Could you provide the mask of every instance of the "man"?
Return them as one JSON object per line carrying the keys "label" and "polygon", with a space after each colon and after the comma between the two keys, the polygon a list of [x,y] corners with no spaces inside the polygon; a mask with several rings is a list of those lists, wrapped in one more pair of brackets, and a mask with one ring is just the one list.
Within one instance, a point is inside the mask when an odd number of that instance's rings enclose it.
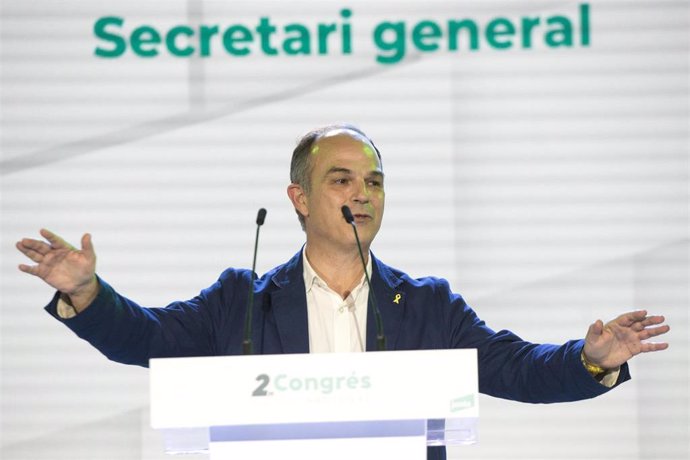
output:
{"label": "man", "polygon": [[[34,266],[20,265],[20,270],[37,276],[58,290],[47,310],[112,360],[145,366],[152,357],[241,354],[247,294],[252,283],[254,292],[253,340],[256,353],[293,353],[373,350],[375,346],[374,316],[367,300],[369,292],[352,229],[341,216],[342,205],[351,207],[373,284],[390,350],[461,348],[478,348],[480,391],[498,397],[529,402],[569,401],[594,397],[630,378],[626,362],[636,354],[666,349],[668,344],[642,342],[669,331],[662,316],[648,316],[645,311],[628,312],[605,324],[599,319],[590,326],[585,339],[558,346],[527,343],[509,331],[496,332],[486,326],[459,295],[452,293],[446,281],[434,278],[414,279],[374,258],[368,251],[382,223],[385,199],[383,171],[380,154],[371,140],[359,129],[348,125],[336,125],[308,133],[294,150],[288,194],[306,233],[306,245],[292,259],[256,280],[249,270],[227,269],[216,283],[189,301],[175,302],[163,309],[144,309],[120,295],[94,273],[96,258],[90,235],[83,235],[80,251],[45,229],[40,233],[48,242],[24,238],[16,247],[34,262]],[[428,458],[445,459],[445,449],[436,447],[428,449]]]}

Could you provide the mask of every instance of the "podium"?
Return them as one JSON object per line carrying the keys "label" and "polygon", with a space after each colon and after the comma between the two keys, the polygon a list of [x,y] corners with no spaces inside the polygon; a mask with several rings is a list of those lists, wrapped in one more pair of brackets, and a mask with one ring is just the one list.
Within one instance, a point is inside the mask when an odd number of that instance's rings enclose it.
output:
{"label": "podium", "polygon": [[209,452],[211,460],[297,458],[301,460],[391,458],[407,460],[426,459],[426,446],[469,444],[476,443],[478,434],[478,394],[476,349],[455,350],[395,351],[359,353],[299,354],[151,359],[150,364],[151,426],[163,433],[167,453],[188,453]]}

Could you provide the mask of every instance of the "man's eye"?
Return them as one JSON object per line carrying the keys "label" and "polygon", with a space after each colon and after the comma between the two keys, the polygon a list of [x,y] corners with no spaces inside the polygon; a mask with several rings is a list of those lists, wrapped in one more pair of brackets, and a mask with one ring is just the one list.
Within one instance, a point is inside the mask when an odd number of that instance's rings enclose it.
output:
{"label": "man's eye", "polygon": [[367,183],[371,186],[374,187],[382,187],[382,182],[378,180],[371,180]]}
{"label": "man's eye", "polygon": [[339,178],[334,180],[334,183],[339,184],[347,184],[349,181],[349,179],[345,178]]}

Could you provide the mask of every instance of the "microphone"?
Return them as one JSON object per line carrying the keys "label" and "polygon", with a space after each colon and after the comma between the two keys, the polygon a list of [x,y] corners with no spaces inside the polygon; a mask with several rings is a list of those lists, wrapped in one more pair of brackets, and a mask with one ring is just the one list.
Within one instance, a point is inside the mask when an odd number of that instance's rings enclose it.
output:
{"label": "microphone", "polygon": [[375,316],[377,336],[377,351],[386,351],[386,339],[383,328],[381,316],[371,284],[363,254],[356,226],[354,222],[354,217],[350,209],[347,205],[342,205],[341,211],[346,222],[352,226],[354,233],[360,257],[364,270],[365,277],[369,290],[369,300],[372,304]]}
{"label": "microphone", "polygon": [[261,208],[258,212],[256,222],[257,226],[256,230],[255,243],[253,257],[253,261],[251,274],[252,278],[249,289],[245,319],[244,332],[244,339],[242,343],[243,353],[245,355],[249,355],[253,354],[252,349],[252,342],[251,338],[252,326],[252,314],[254,299],[254,295],[253,282],[255,274],[259,235],[260,228],[264,223],[267,212],[265,208]]}

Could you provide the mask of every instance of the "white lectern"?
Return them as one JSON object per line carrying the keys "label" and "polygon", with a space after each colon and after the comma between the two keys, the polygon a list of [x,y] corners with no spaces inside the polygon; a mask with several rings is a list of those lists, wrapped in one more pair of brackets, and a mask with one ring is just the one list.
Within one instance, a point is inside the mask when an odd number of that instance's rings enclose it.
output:
{"label": "white lectern", "polygon": [[392,351],[388,352],[268,355],[156,359],[150,360],[152,427],[163,431],[168,453],[209,451],[212,460],[298,458],[302,460],[392,458],[410,460],[426,459],[426,445],[472,444],[477,441],[478,395],[476,350]]}

